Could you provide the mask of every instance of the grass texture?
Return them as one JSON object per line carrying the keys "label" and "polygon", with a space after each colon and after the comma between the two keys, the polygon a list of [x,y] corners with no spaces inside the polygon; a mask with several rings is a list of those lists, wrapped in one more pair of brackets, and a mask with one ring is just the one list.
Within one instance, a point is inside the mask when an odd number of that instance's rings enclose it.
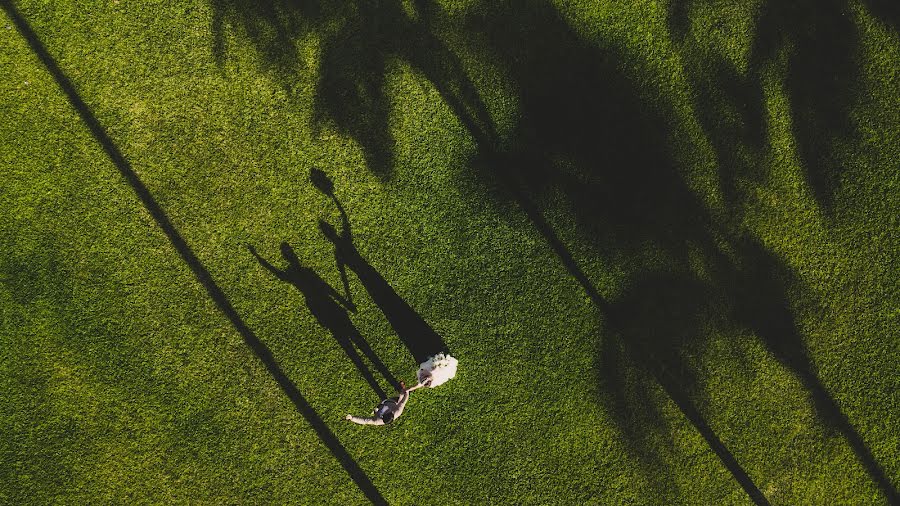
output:
{"label": "grass texture", "polygon": [[[727,1],[388,1],[376,2],[193,0],[182,2],[1,0],[0,40],[0,502],[10,504],[179,503],[432,504],[885,504],[896,499],[900,475],[900,12],[889,2],[875,0]],[[413,383],[417,364],[398,325],[426,323],[459,360],[459,377],[437,389],[415,392],[403,417],[389,427],[358,427],[341,418],[369,412],[379,398],[297,288],[274,277],[247,248],[283,269],[281,242],[336,291],[345,292],[333,245],[318,228],[319,219],[340,226],[340,210],[309,181],[313,167],[332,178],[336,200],[347,210],[360,260],[345,272],[354,305],[349,321],[393,376]],[[391,386],[366,359],[383,390]]]}

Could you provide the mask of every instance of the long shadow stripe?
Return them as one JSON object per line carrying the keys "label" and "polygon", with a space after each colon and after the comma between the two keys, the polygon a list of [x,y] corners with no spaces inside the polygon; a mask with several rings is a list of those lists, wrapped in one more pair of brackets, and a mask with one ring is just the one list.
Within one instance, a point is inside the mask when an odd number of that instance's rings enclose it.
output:
{"label": "long shadow stripe", "polygon": [[360,489],[373,504],[388,504],[384,498],[364,472],[350,455],[289,378],[283,372],[268,348],[243,321],[226,296],[171,222],[123,155],[77,92],[74,86],[60,68],[27,22],[9,0],[0,0],[3,7],[29,45],[49,71],[91,132],[122,175],[129,183],[141,201],[220,310],[231,323],[246,343],[250,347],[298,410]]}

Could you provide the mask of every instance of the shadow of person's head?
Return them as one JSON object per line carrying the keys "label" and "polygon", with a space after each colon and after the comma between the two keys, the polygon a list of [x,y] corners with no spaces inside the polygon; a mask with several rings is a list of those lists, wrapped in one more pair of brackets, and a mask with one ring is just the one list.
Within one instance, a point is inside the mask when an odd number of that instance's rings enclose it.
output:
{"label": "shadow of person's head", "polygon": [[280,250],[283,257],[289,264],[298,267],[302,266],[301,265],[297,256],[292,247],[286,242],[282,242],[280,245]]}
{"label": "shadow of person's head", "polygon": [[341,237],[333,226],[329,223],[321,219],[317,222],[320,230],[326,238],[332,242],[336,242],[340,241]]}

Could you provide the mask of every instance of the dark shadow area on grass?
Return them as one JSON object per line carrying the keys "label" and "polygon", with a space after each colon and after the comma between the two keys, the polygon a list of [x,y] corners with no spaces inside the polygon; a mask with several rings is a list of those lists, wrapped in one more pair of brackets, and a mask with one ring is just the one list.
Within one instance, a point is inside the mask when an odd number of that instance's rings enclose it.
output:
{"label": "dark shadow area on grass", "polygon": [[815,364],[810,358],[794,316],[796,306],[815,307],[810,311],[818,311],[817,303],[785,264],[777,259],[760,244],[749,240],[740,240],[735,243],[740,253],[738,265],[731,267],[719,280],[731,309],[729,323],[751,330],[765,345],[775,358],[792,371],[808,391],[817,415],[827,428],[838,432],[848,443],[866,472],[890,504],[900,504],[900,495],[838,404],[819,379]]}
{"label": "dark shadow area on grass", "polygon": [[[806,290],[781,260],[729,223],[717,223],[685,181],[672,154],[668,103],[622,72],[631,59],[615,46],[599,47],[583,41],[549,3],[505,4],[477,9],[461,26],[471,52],[487,60],[501,62],[517,93],[519,108],[518,126],[502,142],[481,118],[487,118],[482,101],[465,94],[456,97],[463,105],[451,107],[477,142],[478,156],[473,162],[488,184],[498,179],[503,195],[518,203],[605,317],[611,348],[618,339],[628,363],[659,383],[749,496],[758,504],[766,504],[765,497],[702,416],[696,404],[703,401],[690,362],[705,338],[701,323],[714,322],[719,329],[748,329],[758,336],[775,357],[803,381],[823,422],[840,430],[883,493],[890,498],[896,494],[868,450],[817,377],[794,318],[791,293]],[[822,78],[821,51],[795,56],[787,79],[792,95],[808,94],[794,101],[795,135],[800,138],[811,187],[822,205],[828,207],[834,188],[823,174],[831,173],[813,158],[824,145],[814,143],[843,131],[850,98],[841,89],[841,80],[853,74],[854,51],[837,45],[834,66],[838,83],[816,88],[815,81]],[[543,215],[536,202],[553,191],[564,194],[582,238],[605,258],[632,257],[636,275],[620,300],[608,301],[601,295]],[[723,80],[728,100],[751,102],[744,121],[731,125],[716,148],[725,154],[733,136],[757,149],[764,144],[763,117],[762,94],[721,64],[714,77]],[[609,382],[612,411],[631,447],[658,471],[661,458],[629,426],[642,398],[650,398],[649,384],[637,384],[638,392],[615,391],[616,382]],[[738,163],[730,167],[726,158],[719,167],[724,187],[730,189],[730,205],[736,208],[745,197],[734,182],[741,178],[755,178],[764,167]],[[848,29],[828,8],[812,34],[797,35],[802,46],[813,46],[818,38]],[[770,52],[789,25],[779,25],[774,34],[764,33],[756,53]],[[837,94],[824,111],[809,96],[822,99],[831,92]],[[656,260],[645,259],[649,246],[666,268],[659,274]],[[715,110],[705,113],[712,139]],[[766,13],[760,26],[771,26],[774,14]],[[347,258],[357,254],[345,245]],[[447,88],[446,83],[435,82],[436,89]],[[639,401],[629,409],[623,401]],[[468,81],[463,73],[453,81]],[[336,232],[326,232],[336,242]]]}
{"label": "dark shadow area on grass", "polygon": [[864,0],[864,4],[873,15],[895,31],[900,31],[900,3],[893,0]]}
{"label": "dark shadow area on grass", "polygon": [[235,32],[244,33],[259,54],[264,55],[263,64],[266,70],[275,73],[281,83],[294,82],[293,76],[299,71],[305,69],[303,61],[298,57],[296,42],[310,33],[318,24],[324,20],[317,1],[299,0],[210,0],[213,13],[211,30],[213,34],[212,53],[216,61],[221,65],[227,57],[228,49],[228,33]]}
{"label": "dark shadow area on grass", "polygon": [[[484,165],[504,182],[605,316],[609,335],[619,336],[632,362],[659,382],[755,502],[765,502],[763,496],[688,401],[698,396],[690,370],[690,356],[702,334],[699,322],[713,322],[722,329],[749,329],[765,344],[772,354],[798,377],[809,392],[821,421],[840,431],[880,490],[890,500],[896,500],[896,492],[854,428],[819,380],[794,317],[793,293],[810,299],[809,292],[783,262],[737,227],[717,222],[686,183],[667,147],[672,144],[666,104],[655,103],[660,94],[637,95],[647,88],[622,74],[628,59],[613,47],[595,47],[582,41],[550,6],[533,6],[529,8],[511,7],[472,19],[466,27],[470,34],[487,34],[479,49],[507,64],[505,70],[518,88],[520,123],[508,142],[514,151]],[[634,258],[636,274],[621,300],[605,302],[528,199],[554,189],[565,195],[584,240],[594,242],[599,253],[618,253]],[[849,98],[843,95],[821,112],[807,96],[795,106],[799,121],[795,135],[805,140],[828,137],[815,129],[823,125],[841,131]],[[813,68],[822,56],[819,52],[798,60],[787,79],[794,94],[813,94],[823,100],[829,92],[813,89],[823,70]],[[746,130],[733,132],[752,146],[761,146],[764,136],[758,133],[763,112],[747,113]],[[836,47],[837,81],[850,71],[854,51]],[[807,160],[812,186],[823,204],[834,188],[816,183],[819,165]],[[749,177],[756,167],[721,165],[725,178]],[[733,78],[724,88],[738,98],[755,93]],[[649,244],[659,258],[640,260]],[[652,275],[661,260],[666,266],[667,276]],[[832,33],[839,29],[828,23],[816,33]],[[744,196],[735,191],[732,198],[735,207]],[[622,419],[619,424],[627,435],[628,420]],[[843,30],[841,22],[828,18]],[[813,46],[815,38],[803,43]]]}
{"label": "dark shadow area on grass", "polygon": [[606,327],[599,363],[599,380],[605,391],[605,402],[609,410],[616,418],[630,449],[647,468],[656,470],[660,475],[648,473],[648,480],[663,498],[675,477],[660,463],[669,430],[659,406],[651,400],[653,383],[659,384],[668,396],[702,436],[711,449],[756,504],[769,504],[765,497],[706,421],[696,404],[697,381],[690,364],[704,333],[701,325],[711,317],[714,294],[712,287],[688,273],[656,272],[643,272],[630,283],[627,291],[606,312]]}
{"label": "dark shadow area on grass", "polygon": [[356,247],[353,238],[349,218],[344,207],[334,193],[333,184],[322,171],[313,169],[311,179],[316,187],[331,198],[340,212],[342,230],[339,234],[330,223],[320,220],[319,225],[320,229],[327,239],[333,243],[338,265],[349,267],[357,276],[374,302],[382,311],[392,327],[418,364],[425,362],[428,358],[441,352],[449,354],[450,350],[442,338],[393,288],[373,266],[365,260]]}
{"label": "dark shadow area on grass", "polygon": [[288,265],[285,269],[278,269],[260,256],[252,246],[247,247],[261,265],[283,282],[290,284],[303,294],[306,305],[320,325],[328,329],[340,346],[357,368],[379,399],[384,399],[388,397],[364,362],[356,348],[362,352],[395,390],[400,391],[400,384],[371,348],[349,317],[348,311],[357,311],[354,304],[335,290],[312,269],[302,265],[290,245],[282,243],[280,247],[282,256]]}
{"label": "dark shadow area on grass", "polygon": [[[728,240],[735,256],[714,255],[704,259],[709,278],[698,278],[686,265],[674,268],[676,272],[642,273],[630,283],[627,292],[610,307],[606,323],[610,333],[601,353],[601,382],[605,384],[615,412],[624,413],[622,426],[625,431],[656,429],[662,426],[659,415],[647,400],[649,393],[640,391],[642,385],[628,384],[622,380],[635,375],[620,367],[630,353],[639,367],[654,376],[689,419],[693,416],[691,406],[684,407],[681,392],[669,390],[668,384],[682,385],[688,393],[698,387],[690,364],[700,338],[710,330],[726,334],[751,332],[762,342],[773,356],[797,377],[808,392],[817,416],[827,430],[836,431],[847,441],[862,466],[891,505],[897,503],[897,492],[859,434],[818,377],[815,365],[809,356],[794,315],[798,305],[813,313],[820,311],[817,302],[790,269],[755,240],[745,237],[732,237]],[[646,434],[636,433],[629,435],[636,440],[647,438]],[[638,448],[637,453],[646,459],[646,449]],[[702,422],[694,424],[702,433],[704,429]],[[628,405],[629,396],[638,402]]]}
{"label": "dark shadow area on grass", "polygon": [[[492,161],[490,147],[481,141],[482,166],[500,178],[604,315],[610,336],[618,336],[633,363],[660,383],[746,491],[759,504],[766,500],[703,420],[691,401],[697,394],[690,365],[691,352],[704,332],[699,322],[713,322],[722,329],[750,329],[777,359],[793,372],[809,392],[820,420],[842,434],[882,493],[893,503],[898,495],[869,450],[819,379],[795,320],[792,299],[812,296],[787,266],[764,247],[727,223],[717,223],[685,182],[666,146],[671,144],[665,104],[654,103],[658,95],[638,96],[645,87],[622,74],[628,59],[613,47],[596,48],[582,41],[550,6],[530,4],[530,8],[508,6],[470,19],[465,29],[471,34],[486,34],[476,49],[507,63],[505,70],[518,88],[519,125],[507,143],[513,150]],[[822,156],[829,136],[847,133],[847,109],[853,98],[841,87],[856,74],[854,40],[827,43],[824,50],[814,47],[820,39],[850,31],[837,6],[827,6],[813,31],[798,36],[806,51],[789,62],[788,86],[795,98],[795,135],[805,144],[809,183],[821,204],[828,208],[834,188],[819,176],[831,171],[812,156]],[[564,193],[585,241],[594,241],[598,252],[620,253],[638,259],[649,243],[668,266],[666,276],[653,275],[655,262],[635,261],[637,273],[622,299],[610,303],[602,298],[531,201],[552,188]],[[757,149],[764,143],[763,110],[751,104],[742,123],[731,126],[718,146],[721,154],[727,151],[731,136]],[[762,94],[721,69],[717,76],[737,103],[749,98],[761,98]],[[743,163],[733,166],[722,161],[719,174],[727,181],[754,176],[760,168]],[[817,87],[828,50],[835,52],[830,83]],[[730,201],[734,210],[746,196],[733,190]],[[708,113],[709,138],[717,139],[712,113]],[[627,436],[629,420],[620,418],[620,425]],[[484,132],[472,132],[476,140],[489,136]],[[818,108],[828,95],[834,95],[828,105]],[[815,300],[803,302],[815,308]],[[625,392],[612,393],[626,399]]]}
{"label": "dark shadow area on grass", "polygon": [[788,51],[785,84],[790,97],[793,133],[806,174],[806,178],[816,200],[827,216],[832,214],[835,194],[839,188],[841,174],[844,169],[834,149],[835,139],[850,139],[858,135],[850,117],[850,111],[859,88],[859,37],[847,4],[840,0],[809,0],[789,2],[770,0],[764,7],[757,22],[756,42],[752,50],[751,61],[757,73],[761,74],[762,60],[777,61],[780,52]]}
{"label": "dark shadow area on grass", "polygon": [[[782,71],[791,115],[791,125],[807,183],[816,201],[826,216],[832,216],[834,201],[844,169],[834,148],[836,141],[851,141],[859,138],[859,133],[851,119],[851,110],[860,92],[859,34],[848,4],[841,0],[764,1],[754,19],[755,31],[746,72],[742,75],[713,48],[703,48],[690,31],[690,9],[705,0],[673,1],[669,3],[669,27],[674,39],[685,44],[682,51],[686,64],[686,74],[695,92],[695,106],[708,138],[714,143],[721,167],[737,167],[737,170],[722,170],[722,190],[733,204],[737,193],[752,193],[752,185],[760,185],[768,174],[764,150],[767,137],[765,119],[767,107],[763,93],[765,73],[772,70]],[[896,18],[896,11],[876,0],[869,5],[877,15]],[[745,179],[749,187],[742,187],[737,177]],[[692,52],[699,52],[703,57],[698,59]]]}
{"label": "dark shadow area on grass", "polygon": [[246,324],[238,314],[227,297],[169,219],[125,157],[78,93],[75,87],[50,54],[28,23],[8,0],[0,0],[1,5],[36,55],[47,69],[98,143],[123,177],[134,190],[136,195],[219,309],[263,364],[314,431],[368,499],[375,504],[386,504],[385,500],[365,473],[350,455],[289,378],[283,372],[269,349]]}
{"label": "dark shadow area on grass", "polygon": [[[836,140],[852,141],[859,135],[849,117],[859,88],[859,36],[846,3],[835,0],[820,2],[766,2],[757,16],[755,37],[746,74],[742,75],[716,51],[704,47],[688,33],[688,11],[692,2],[670,2],[670,31],[681,44],[686,73],[695,95],[694,109],[718,157],[720,189],[730,212],[729,220],[736,224],[743,216],[743,205],[770,174],[764,88],[765,72],[782,71],[791,109],[792,131],[806,175],[806,180],[816,201],[828,217],[832,214],[834,196],[843,170],[832,147]],[[846,416],[822,384],[807,353],[791,307],[789,294],[804,294],[795,275],[760,244],[743,238],[731,242],[738,254],[736,264],[718,281],[733,312],[731,324],[752,330],[779,361],[792,371],[808,391],[818,415],[827,428],[837,431],[844,437],[871,478],[891,504],[900,503],[898,492]],[[891,16],[876,0],[869,6],[880,16]]]}
{"label": "dark shadow area on grass", "polygon": [[431,30],[431,16],[439,11],[429,0],[372,2],[357,0],[338,2],[323,0],[211,0],[214,13],[213,30],[213,53],[220,62],[227,56],[226,39],[230,36],[247,39],[255,49],[263,68],[275,76],[284,88],[291,94],[299,73],[311,73],[317,70],[306,67],[297,57],[301,41],[311,33],[319,39],[321,59],[315,98],[314,128],[329,127],[355,140],[362,149],[368,168],[384,179],[388,178],[392,170],[395,143],[388,125],[391,105],[385,85],[393,61],[405,62],[431,82],[451,108],[462,117],[471,118],[481,128],[493,128],[484,106],[471,108],[471,102],[480,102],[480,96],[465,75],[462,64],[450,48]]}
{"label": "dark shadow area on grass", "polygon": [[[474,139],[478,151],[471,163],[486,188],[497,188],[495,198],[517,202],[605,318],[606,332],[598,363],[616,364],[601,382],[608,394],[606,402],[629,446],[644,464],[648,477],[665,468],[654,444],[633,430],[637,417],[662,436],[662,417],[641,414],[658,382],[751,498],[760,505],[767,500],[699,413],[704,401],[692,363],[710,323],[720,331],[750,331],[807,387],[819,418],[844,436],[880,490],[892,501],[896,492],[860,437],[819,380],[795,320],[795,300],[813,298],[788,266],[740,228],[741,211],[755,184],[764,182],[771,170],[765,157],[767,112],[762,79],[769,68],[782,72],[791,110],[793,132],[811,192],[826,215],[830,213],[841,174],[833,148],[835,141],[857,135],[848,117],[856,94],[858,35],[846,6],[838,1],[764,4],[758,15],[748,74],[743,76],[718,54],[685,65],[700,122],[717,155],[719,184],[727,206],[726,216],[715,218],[687,184],[669,147],[673,145],[672,107],[664,93],[635,74],[635,57],[614,46],[585,41],[549,2],[487,3],[470,7],[464,21],[447,20],[441,9],[425,0],[410,3],[388,2],[370,5],[317,3],[318,18],[309,18],[321,33],[328,21],[338,27],[324,33],[316,112],[363,145],[371,171],[387,178],[379,149],[390,148],[384,84],[390,58],[403,59],[430,81]],[[551,195],[562,195],[576,224],[578,237],[604,260],[628,259],[632,280],[617,300],[604,299],[545,216],[539,202]],[[513,131],[499,138],[483,100],[450,45],[441,41],[452,30],[472,58],[497,66],[513,87],[519,111]],[[322,230],[335,244],[342,261],[368,272],[346,229],[342,235],[326,224]],[[690,1],[670,4],[670,28],[676,38],[684,39],[690,31]],[[672,493],[664,478],[655,482],[664,495]],[[261,48],[265,62],[278,62],[277,55],[267,56]],[[226,16],[255,16],[230,10]]]}
{"label": "dark shadow area on grass", "polygon": [[[623,354],[618,363],[637,370],[631,377],[652,378],[652,382],[642,381],[625,390],[620,382],[601,381],[612,402],[605,402],[628,446],[642,464],[647,477],[661,497],[671,494],[672,478],[662,460],[658,439],[636,432],[634,413],[646,407],[653,384],[659,384],[703,438],[735,480],[756,504],[767,504],[764,496],[696,407],[697,393],[685,359],[686,341],[699,339],[696,322],[702,316],[691,307],[677,307],[679,314],[657,313],[655,320],[642,313],[647,296],[668,295],[667,301],[700,304],[688,295],[676,293],[676,288],[697,291],[700,283],[687,273],[682,280],[666,277],[635,280],[628,296],[616,302],[604,299],[534,203],[553,189],[564,195],[581,234],[602,256],[627,255],[639,258],[650,241],[661,250],[673,266],[689,266],[692,250],[716,251],[710,218],[682,179],[668,150],[666,121],[634,91],[639,88],[620,71],[625,58],[617,47],[597,48],[583,41],[549,4],[531,3],[525,8],[507,3],[469,18],[464,29],[473,35],[474,49],[502,62],[518,94],[519,120],[502,153],[493,149],[500,144],[487,132],[472,132],[479,144],[479,159],[474,162],[486,178],[497,178],[512,199],[519,204],[606,319],[605,346],[618,345]],[[650,414],[643,429],[660,431],[663,420]],[[675,324],[683,327],[680,333],[668,331]]]}
{"label": "dark shadow area on grass", "polygon": [[718,171],[718,186],[732,222],[737,223],[741,217],[742,205],[757,187],[764,184],[770,169],[767,163],[767,133],[765,101],[760,75],[750,79],[739,74],[735,68],[717,54],[705,53],[695,68],[691,68],[692,60],[685,57],[688,78],[694,91],[694,110],[714,150],[718,166],[726,169]]}

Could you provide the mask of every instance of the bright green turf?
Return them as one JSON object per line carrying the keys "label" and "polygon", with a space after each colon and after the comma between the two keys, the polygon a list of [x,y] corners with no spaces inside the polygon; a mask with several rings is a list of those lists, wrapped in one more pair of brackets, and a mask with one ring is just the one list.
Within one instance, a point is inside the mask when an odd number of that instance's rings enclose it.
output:
{"label": "bright green turf", "polygon": [[[387,57],[379,79],[386,98],[384,121],[361,122],[368,135],[393,140],[390,174],[371,170],[353,129],[316,114],[316,96],[333,92],[318,84],[327,41],[362,26],[386,40],[405,40],[397,19],[425,19],[414,2],[382,2],[387,21],[365,17],[354,29],[351,8],[324,4],[322,20],[300,27],[290,2],[278,2],[276,23],[227,2],[45,2],[22,0],[15,4],[219,286],[387,500],[393,504],[713,504],[750,502],[747,496],[659,384],[638,366],[619,366],[632,415],[621,417],[601,372],[609,325],[500,181],[472,159],[479,146],[433,84],[401,54]],[[357,504],[365,498],[217,308],[4,12],[0,24],[0,503],[19,504],[136,502]],[[616,55],[603,66],[658,118],[676,169],[718,227],[755,238],[797,278],[790,305],[819,380],[844,412],[892,483],[900,484],[900,89],[900,38],[880,2],[804,3],[814,14],[799,22],[764,2],[682,2],[683,10],[653,1],[561,2],[555,10],[534,3],[535,16],[486,7],[473,0],[434,8],[430,31],[461,61],[504,140],[516,133],[521,98],[508,55],[490,53],[482,27],[535,22],[529,47],[540,47],[542,34],[566,33],[583,46]],[[689,397],[767,499],[776,504],[877,503],[885,501],[840,431],[824,424],[796,375],[752,332],[706,313],[697,327],[706,335],[678,349],[694,378]],[[283,240],[335,287],[340,283],[330,247],[316,228],[317,218],[338,219],[335,209],[307,181],[311,166],[332,174],[364,256],[446,340],[461,363],[457,379],[435,390],[415,394],[403,419],[389,428],[357,427],[340,420],[346,412],[365,413],[377,400],[334,340],[309,314],[297,291],[268,275],[243,247],[249,243],[273,261]],[[653,234],[632,243],[597,234],[561,187],[532,194],[549,222],[605,298],[619,300],[633,276],[678,263]],[[845,125],[813,139],[833,182],[823,201],[808,182],[797,130],[806,106],[836,108],[814,92],[833,89]],[[350,280],[360,310],[353,320],[394,373],[410,382],[417,366],[354,276]],[[835,11],[826,49],[840,54],[798,69],[792,53],[813,50],[806,34]],[[735,133],[748,126],[730,89],[748,90],[763,138],[756,145]],[[814,65],[833,61],[850,67],[852,78],[833,85],[802,74],[831,76]],[[719,175],[734,177],[735,199],[724,197]],[[705,279],[703,252],[690,261],[697,279]],[[337,72],[362,63],[331,54]],[[560,159],[558,165],[579,174],[578,161]],[[797,92],[796,79],[814,88],[807,97]],[[765,35],[773,47],[754,49]]]}

